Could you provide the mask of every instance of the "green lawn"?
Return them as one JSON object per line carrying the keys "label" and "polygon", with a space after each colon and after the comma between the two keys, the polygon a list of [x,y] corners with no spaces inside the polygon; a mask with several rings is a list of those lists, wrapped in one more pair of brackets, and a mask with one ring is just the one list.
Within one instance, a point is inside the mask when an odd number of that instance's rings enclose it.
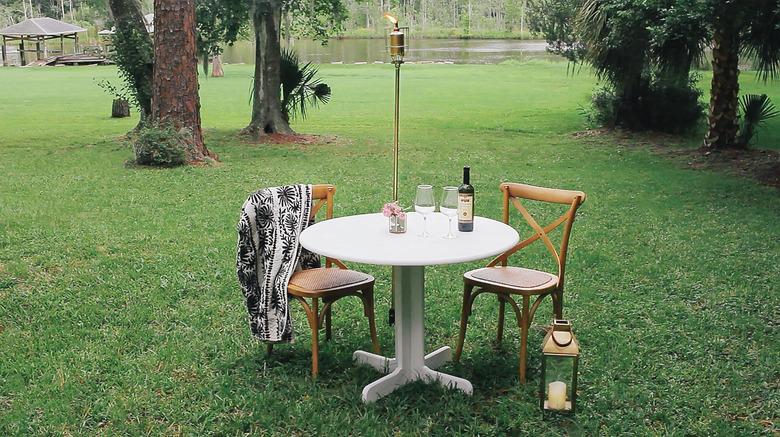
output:
{"label": "green lawn", "polygon": [[[334,308],[334,340],[322,345],[320,379],[310,380],[309,339],[302,311],[294,304],[298,340],[268,359],[249,333],[243,301],[234,272],[237,217],[244,198],[258,187],[301,182],[337,184],[337,216],[376,211],[390,197],[392,66],[323,66],[320,72],[333,89],[333,101],[294,126],[301,132],[339,136],[334,143],[302,146],[248,144],[235,135],[249,118],[250,66],[226,66],[226,78],[204,80],[201,89],[206,140],[222,161],[218,166],[159,170],[125,167],[133,152],[115,140],[137,121],[109,119],[110,100],[91,79],[116,77],[112,67],[0,69],[0,435],[59,434],[474,435],[538,434],[609,435],[703,435],[776,434],[780,428],[780,345],[777,321],[780,317],[780,200],[776,190],[725,174],[688,170],[645,149],[612,146],[608,136],[583,143],[571,134],[584,126],[576,107],[586,104],[595,80],[585,71],[571,78],[562,62],[490,66],[410,65],[403,67],[401,192],[409,205],[416,183],[457,184],[462,164],[471,164],[479,214],[500,218],[500,181],[514,181],[584,190],[589,196],[575,224],[567,273],[566,315],[573,320],[582,349],[579,414],[573,419],[541,419],[536,402],[542,326],[551,319],[549,302],[538,312],[530,339],[529,382],[521,387],[516,374],[519,334],[510,318],[502,352],[492,350],[497,304],[492,299],[477,300],[461,365],[448,364],[443,370],[472,380],[474,396],[416,383],[369,406],[359,402],[362,387],[380,375],[351,363],[351,352],[371,345],[358,301],[342,301]],[[430,268],[427,272],[427,341],[430,348],[456,343],[463,272],[481,263]],[[355,266],[376,276],[380,340],[386,353],[393,351],[392,329],[384,322],[389,302],[389,268]],[[743,73],[743,91],[766,92],[780,103],[780,85],[762,85]],[[780,148],[780,119],[775,119],[758,140],[763,147]],[[548,267],[542,246],[514,259],[520,265]],[[680,141],[695,146],[698,135]]]}

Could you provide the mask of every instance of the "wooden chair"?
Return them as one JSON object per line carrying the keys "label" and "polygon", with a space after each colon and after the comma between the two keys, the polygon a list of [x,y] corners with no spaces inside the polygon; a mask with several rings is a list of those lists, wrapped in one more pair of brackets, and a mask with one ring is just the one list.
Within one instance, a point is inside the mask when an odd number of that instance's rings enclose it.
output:
{"label": "wooden chair", "polygon": [[[491,293],[497,295],[499,307],[497,342],[501,342],[503,334],[505,307],[507,302],[513,307],[521,334],[521,343],[519,373],[521,384],[526,382],[526,358],[528,333],[531,320],[544,297],[551,295],[556,318],[562,318],[565,265],[569,238],[577,209],[585,200],[586,196],[584,192],[546,188],[514,183],[504,183],[499,186],[503,194],[503,222],[509,224],[510,203],[516,208],[534,231],[534,235],[522,241],[490,262],[485,268],[470,271],[464,274],[464,292],[459,336],[454,361],[460,361],[467,328],[468,320],[475,298],[482,293]],[[557,263],[558,269],[557,275],[537,270],[507,266],[509,256],[537,241],[541,240]],[[545,227],[541,226],[521,203],[520,199],[568,205],[568,210]],[[557,251],[547,234],[563,224],[563,231],[560,247]],[[512,297],[514,295],[522,296],[522,309]],[[536,296],[534,303],[530,305],[530,296]]]}
{"label": "wooden chair", "polygon": [[[341,261],[326,257],[325,267],[298,271],[291,276],[288,287],[288,294],[293,298],[300,301],[306,313],[312,336],[312,377],[317,378],[319,363],[319,331],[324,325],[326,340],[330,340],[332,335],[331,324],[333,303],[346,296],[355,296],[361,299],[365,315],[368,319],[371,339],[374,353],[380,354],[380,347],[377,337],[374,313],[373,291],[375,279],[370,275],[348,269]],[[312,185],[312,198],[313,204],[311,214],[312,219],[322,207],[326,206],[326,219],[333,218],[333,198],[336,191],[335,185]],[[267,349],[268,354],[272,354],[273,344],[269,343]],[[338,268],[332,268],[335,263]],[[320,309],[320,299],[323,304]]]}

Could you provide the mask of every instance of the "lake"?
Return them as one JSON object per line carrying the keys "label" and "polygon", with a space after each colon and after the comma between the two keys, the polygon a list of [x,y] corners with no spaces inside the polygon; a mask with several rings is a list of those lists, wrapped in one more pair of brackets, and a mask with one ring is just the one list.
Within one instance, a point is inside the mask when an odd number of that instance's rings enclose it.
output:
{"label": "lake", "polygon": [[[409,62],[442,62],[462,64],[495,64],[509,60],[524,61],[532,59],[541,59],[559,61],[564,59],[546,52],[546,42],[538,40],[516,40],[494,39],[479,40],[449,39],[409,39],[405,60]],[[305,40],[293,40],[291,45],[298,53],[302,61],[317,63],[342,63],[349,64],[360,63],[389,62],[389,57],[386,39],[331,39],[325,47],[319,41]],[[226,47],[222,60],[227,63],[254,63],[254,42],[240,41],[231,47]]]}

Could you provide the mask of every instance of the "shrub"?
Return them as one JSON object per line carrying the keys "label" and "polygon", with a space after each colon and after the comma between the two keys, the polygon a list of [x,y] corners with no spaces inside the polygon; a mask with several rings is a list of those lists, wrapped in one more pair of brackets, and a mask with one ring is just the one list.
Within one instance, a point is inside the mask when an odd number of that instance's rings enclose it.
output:
{"label": "shrub", "polygon": [[618,100],[613,89],[608,86],[602,86],[595,89],[592,94],[590,107],[581,108],[581,114],[585,117],[587,124],[591,127],[606,127],[613,128],[617,123],[616,111],[618,107]]}
{"label": "shrub", "polygon": [[700,100],[702,93],[695,85],[695,76],[687,84],[671,83],[656,79],[650,83],[642,83],[632,98],[619,95],[611,87],[605,86],[597,88],[592,95],[590,107],[581,111],[590,125],[609,127],[621,127],[633,130],[651,130],[669,133],[684,133],[696,127],[704,114],[705,106]]}
{"label": "shrub", "polygon": [[642,106],[646,116],[646,123],[644,128],[669,133],[681,133],[688,132],[697,126],[704,114],[705,106],[700,101],[703,92],[695,86],[695,78],[691,78],[689,82],[683,85],[666,83],[662,81],[657,81],[652,84]]}
{"label": "shrub", "polygon": [[186,162],[187,150],[189,146],[188,135],[186,129],[178,131],[171,125],[148,124],[141,128],[132,141],[133,149],[135,153],[137,164],[164,167],[171,167],[181,165]]}

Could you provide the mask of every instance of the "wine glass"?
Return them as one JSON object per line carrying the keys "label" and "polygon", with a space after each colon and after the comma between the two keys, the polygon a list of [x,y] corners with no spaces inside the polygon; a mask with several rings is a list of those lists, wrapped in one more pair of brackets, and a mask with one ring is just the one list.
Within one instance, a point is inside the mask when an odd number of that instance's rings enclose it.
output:
{"label": "wine glass", "polygon": [[442,237],[448,239],[452,239],[456,238],[452,231],[452,219],[457,216],[458,200],[458,188],[453,186],[444,186],[440,206],[440,210],[444,215],[448,217],[448,233]]}
{"label": "wine glass", "polygon": [[418,236],[425,237],[429,237],[430,235],[427,230],[427,216],[435,211],[435,202],[432,187],[431,185],[418,185],[415,200],[415,211],[423,216],[424,222],[423,232]]}

